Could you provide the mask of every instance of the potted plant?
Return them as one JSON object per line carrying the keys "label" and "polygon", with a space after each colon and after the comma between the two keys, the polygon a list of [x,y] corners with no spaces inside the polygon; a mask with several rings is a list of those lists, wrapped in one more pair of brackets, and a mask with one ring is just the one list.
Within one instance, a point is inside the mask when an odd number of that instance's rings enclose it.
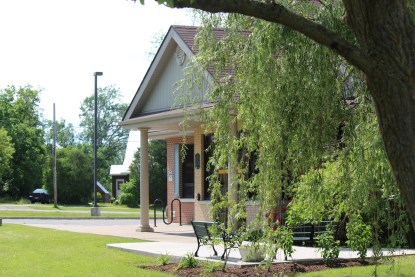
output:
{"label": "potted plant", "polygon": [[243,240],[240,246],[239,247],[239,251],[243,262],[259,262],[264,260],[265,258],[265,251],[264,246],[260,241],[263,235],[263,234],[262,230],[252,230],[254,231],[249,231],[244,234],[243,236]]}

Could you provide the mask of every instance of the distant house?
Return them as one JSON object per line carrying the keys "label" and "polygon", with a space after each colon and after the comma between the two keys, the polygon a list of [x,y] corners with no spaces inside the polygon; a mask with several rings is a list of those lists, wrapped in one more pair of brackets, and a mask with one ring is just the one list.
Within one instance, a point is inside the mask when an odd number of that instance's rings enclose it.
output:
{"label": "distant house", "polygon": [[[208,84],[215,81],[209,70],[204,73],[204,84],[201,90],[195,88],[189,93],[199,100],[199,105],[192,106],[192,115],[188,120],[189,126],[184,134],[180,124],[184,119],[187,111],[176,104],[174,93],[177,82],[184,78],[184,69],[197,51],[194,46],[194,39],[198,31],[198,27],[178,26],[171,26],[144,78],[129,106],[120,125],[125,128],[132,130],[139,130],[141,138],[140,151],[140,181],[141,231],[152,231],[148,220],[149,194],[148,147],[148,139],[162,139],[167,141],[167,169],[166,184],[168,205],[175,199],[180,199],[182,206],[182,223],[190,223],[191,219],[208,220],[210,198],[207,178],[211,173],[206,170],[206,166],[210,153],[205,151],[212,142],[212,136],[206,133],[199,118],[201,110],[213,106],[206,99],[205,95]],[[223,175],[224,190],[229,190],[228,185],[235,178],[237,170],[230,165]],[[215,28],[214,33],[217,39],[223,37],[225,30]],[[184,136],[187,149],[185,158],[180,155]],[[229,127],[232,134],[237,136],[237,125]],[[178,220],[177,211],[174,220]],[[236,192],[230,192],[232,196]],[[177,206],[173,209],[178,210]]]}
{"label": "distant house", "polygon": [[111,165],[110,170],[110,176],[112,176],[112,197],[118,199],[121,192],[121,185],[129,180],[130,171],[130,167],[132,164],[134,159],[134,155],[139,147],[140,145],[140,131],[130,131],[126,148],[123,164],[121,165]]}

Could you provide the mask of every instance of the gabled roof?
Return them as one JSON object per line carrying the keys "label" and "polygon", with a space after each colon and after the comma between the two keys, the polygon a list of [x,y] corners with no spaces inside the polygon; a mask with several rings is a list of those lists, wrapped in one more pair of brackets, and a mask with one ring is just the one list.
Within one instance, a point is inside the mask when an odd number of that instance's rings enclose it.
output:
{"label": "gabled roof", "polygon": [[[198,47],[195,43],[195,39],[200,27],[172,25],[169,29],[139,87],[124,116],[120,125],[130,129],[149,129],[149,138],[166,138],[181,135],[182,129],[179,125],[183,120],[186,113],[189,109],[184,109],[181,105],[177,105],[175,96],[173,94],[176,87],[175,84],[185,78],[184,71],[186,62],[190,61],[198,51]],[[226,76],[233,75],[232,70],[228,69],[222,70],[215,81],[212,67],[207,69],[204,73],[203,89],[193,88],[189,92],[201,105],[198,107],[195,106],[191,108],[193,115],[192,119],[188,122],[191,127],[188,132],[200,124],[198,115],[202,109],[210,107],[214,104],[209,102],[206,94],[207,88],[212,84],[220,82],[222,77]],[[214,29],[213,32],[218,41],[222,39],[227,33],[227,29]],[[185,55],[184,62],[180,63],[180,57],[182,51]],[[248,36],[251,32],[241,32]]]}
{"label": "gabled roof", "polygon": [[[163,41],[138,89],[125,114],[123,118],[123,121],[145,115],[148,115],[149,113],[142,112],[143,107],[148,99],[149,95],[163,72],[170,58],[179,46],[190,60],[198,52],[198,48],[195,44],[195,38],[200,27],[172,25],[170,28]],[[226,29],[214,29],[213,31],[217,40],[221,40],[226,33]],[[212,74],[212,70],[208,69],[206,72],[206,78],[209,82],[213,80]],[[167,110],[171,110],[171,106],[169,109],[157,111],[155,112],[162,112]],[[229,74],[229,71],[224,73]]]}
{"label": "gabled roof", "polygon": [[155,56],[142,81],[123,118],[123,121],[143,115],[142,110],[153,88],[155,87],[169,60],[176,50],[177,46],[182,49],[186,56],[190,58],[194,56],[194,52],[193,48],[194,44],[194,39],[197,33],[197,27],[179,26],[171,26]]}

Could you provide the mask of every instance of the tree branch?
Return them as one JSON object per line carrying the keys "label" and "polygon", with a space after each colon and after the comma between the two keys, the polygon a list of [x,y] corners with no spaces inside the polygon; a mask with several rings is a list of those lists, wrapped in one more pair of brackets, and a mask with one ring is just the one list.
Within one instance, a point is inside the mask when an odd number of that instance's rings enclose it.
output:
{"label": "tree branch", "polygon": [[213,13],[223,12],[230,13],[237,13],[262,19],[271,22],[281,24],[289,28],[299,32],[318,43],[329,48],[347,60],[351,64],[355,66],[364,72],[369,73],[373,71],[375,66],[374,61],[360,49],[333,32],[322,25],[309,20],[286,9],[283,5],[274,3],[270,1],[238,0],[172,0],[174,8],[194,8]]}

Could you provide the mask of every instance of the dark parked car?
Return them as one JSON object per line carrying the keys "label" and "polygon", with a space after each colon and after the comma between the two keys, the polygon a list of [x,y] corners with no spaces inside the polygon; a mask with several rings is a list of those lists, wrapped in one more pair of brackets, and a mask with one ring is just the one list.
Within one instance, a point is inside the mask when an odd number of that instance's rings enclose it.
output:
{"label": "dark parked car", "polygon": [[48,190],[40,189],[36,189],[29,195],[29,199],[31,202],[32,203],[39,202],[43,204],[47,203],[48,205],[50,202],[50,197],[47,191]]}

